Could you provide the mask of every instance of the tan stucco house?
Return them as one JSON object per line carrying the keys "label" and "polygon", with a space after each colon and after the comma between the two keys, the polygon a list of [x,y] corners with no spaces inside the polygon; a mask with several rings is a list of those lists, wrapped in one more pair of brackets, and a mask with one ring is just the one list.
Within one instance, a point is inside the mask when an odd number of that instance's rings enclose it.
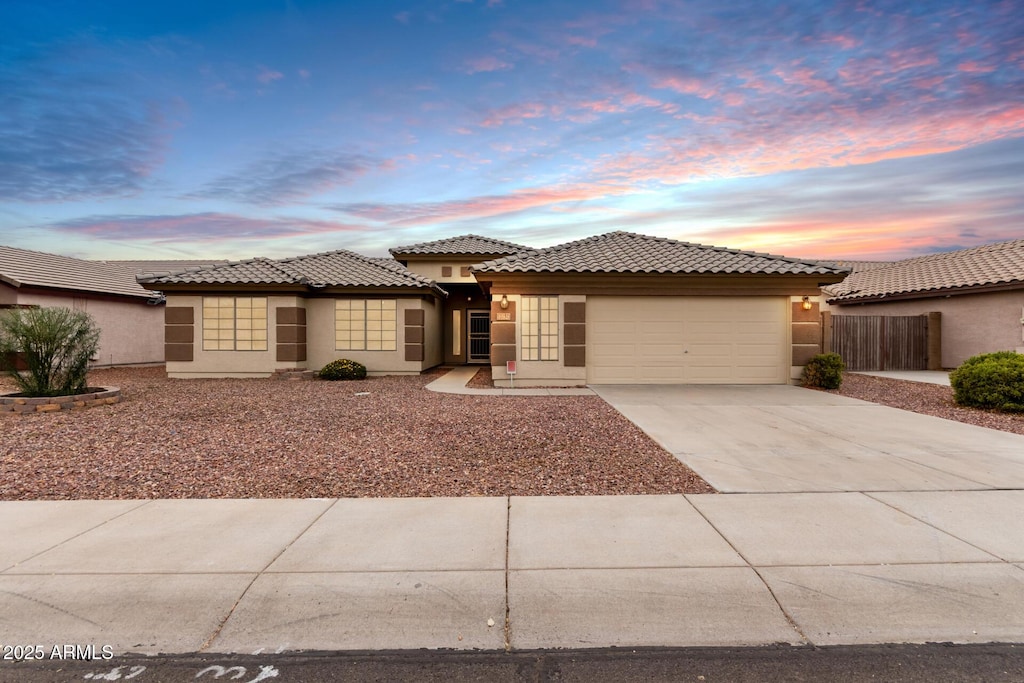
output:
{"label": "tan stucco house", "polygon": [[165,335],[168,374],[173,377],[267,376],[277,371],[316,370],[337,357],[362,362],[372,374],[415,373],[442,364],[490,364],[497,385],[508,385],[507,361],[516,361],[516,386],[618,383],[787,383],[799,377],[806,360],[822,350],[819,307],[822,286],[840,282],[848,272],[834,266],[771,255],[693,244],[623,232],[614,232],[543,249],[469,235],[390,249],[393,259],[371,258],[344,250],[280,260],[258,259],[174,273],[150,273],[138,277],[143,286],[167,296]]}
{"label": "tan stucco house", "polygon": [[0,309],[15,307],[62,307],[84,311],[91,315],[101,332],[100,343],[94,366],[101,366],[158,363],[164,360],[163,298],[159,294],[145,289],[136,282],[134,271],[121,265],[85,260],[0,245]]}
{"label": "tan stucco house", "polygon": [[871,316],[917,316],[936,312],[940,314],[941,364],[943,368],[955,368],[972,355],[1006,350],[1024,353],[1024,240],[1014,240],[887,263],[870,264],[865,268],[854,267],[852,273],[840,283],[828,286],[824,290],[828,310],[834,315]]}

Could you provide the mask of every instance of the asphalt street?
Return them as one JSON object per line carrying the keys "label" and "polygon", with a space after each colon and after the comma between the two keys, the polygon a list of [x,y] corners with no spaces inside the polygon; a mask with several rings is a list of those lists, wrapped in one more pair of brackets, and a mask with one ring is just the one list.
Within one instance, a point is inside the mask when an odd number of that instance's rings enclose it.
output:
{"label": "asphalt street", "polygon": [[925,682],[1018,682],[1024,680],[1024,646],[1008,644],[961,645],[927,644],[818,647],[699,648],[667,649],[662,648],[563,650],[546,650],[510,653],[431,651],[266,654],[254,655],[123,657],[91,661],[48,660],[0,663],[0,681],[7,683],[61,683],[73,681],[131,681],[141,683],[230,680],[244,682],[270,681],[284,683],[319,681],[441,681],[449,683],[468,681],[508,681],[512,682],[685,681],[720,683],[827,681],[832,682],[874,681]]}

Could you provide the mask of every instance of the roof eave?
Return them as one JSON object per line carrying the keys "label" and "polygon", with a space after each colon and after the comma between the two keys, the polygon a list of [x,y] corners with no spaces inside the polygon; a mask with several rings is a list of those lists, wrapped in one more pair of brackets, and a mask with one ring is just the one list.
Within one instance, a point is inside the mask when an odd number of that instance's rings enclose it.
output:
{"label": "roof eave", "polygon": [[1024,280],[1016,280],[1010,282],[929,289],[910,292],[886,293],[861,296],[837,296],[827,299],[828,303],[840,305],[849,304],[877,303],[893,301],[934,298],[970,294],[977,294],[1024,289]]}

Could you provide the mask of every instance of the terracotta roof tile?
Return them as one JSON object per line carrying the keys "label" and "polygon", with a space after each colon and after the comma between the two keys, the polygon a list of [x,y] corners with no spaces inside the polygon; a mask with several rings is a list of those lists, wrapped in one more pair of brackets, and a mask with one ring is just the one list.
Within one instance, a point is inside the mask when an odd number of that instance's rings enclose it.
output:
{"label": "terracotta roof tile", "polygon": [[158,289],[160,284],[230,284],[303,285],[316,288],[329,287],[411,287],[432,289],[444,293],[432,280],[413,273],[395,261],[369,257],[343,250],[328,252],[276,260],[261,258],[187,270],[179,273],[146,273],[138,275],[139,281]]}
{"label": "terracotta roof tile", "polygon": [[474,272],[578,272],[697,274],[841,274],[848,271],[813,262],[772,255],[690,243],[618,231],[538,250],[532,250],[516,255],[489,261],[473,266]]}
{"label": "terracotta roof tile", "polygon": [[133,273],[120,266],[59,255],[4,246],[0,246],[0,280],[16,287],[29,286],[100,293],[151,299],[159,296],[143,288],[136,282]]}
{"label": "terracotta roof tile", "polygon": [[1024,240],[1015,240],[898,261],[883,267],[854,272],[842,282],[825,288],[829,301],[841,302],[874,299],[925,292],[972,288],[1019,283],[1024,287]]}
{"label": "terracotta roof tile", "polygon": [[394,255],[438,255],[457,254],[480,255],[509,255],[528,250],[526,246],[471,234],[406,246],[392,248],[388,251]]}

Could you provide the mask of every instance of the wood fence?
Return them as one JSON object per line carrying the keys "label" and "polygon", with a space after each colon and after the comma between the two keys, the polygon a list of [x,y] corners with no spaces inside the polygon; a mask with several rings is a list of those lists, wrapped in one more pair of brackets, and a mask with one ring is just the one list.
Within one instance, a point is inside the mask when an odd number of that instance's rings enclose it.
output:
{"label": "wood fence", "polygon": [[831,320],[831,351],[842,356],[848,370],[876,371],[881,370],[929,370],[929,346],[928,315],[906,316],[868,316],[832,315]]}

